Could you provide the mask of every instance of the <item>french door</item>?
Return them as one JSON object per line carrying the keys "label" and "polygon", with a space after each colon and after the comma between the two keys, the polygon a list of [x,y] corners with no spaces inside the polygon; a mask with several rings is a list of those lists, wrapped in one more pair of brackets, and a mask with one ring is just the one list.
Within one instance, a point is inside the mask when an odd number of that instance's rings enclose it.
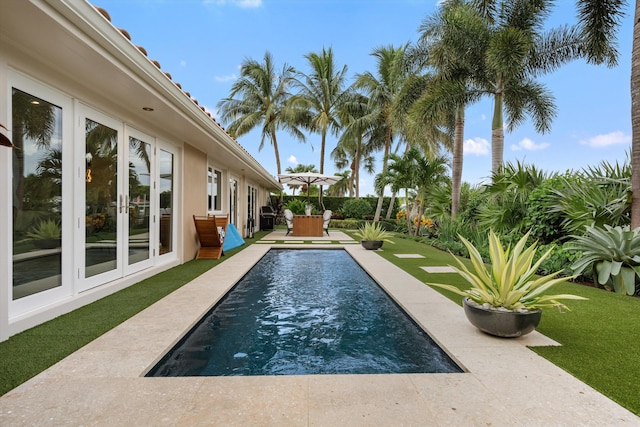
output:
{"label": "french door", "polygon": [[84,156],[79,163],[83,173],[78,174],[82,183],[77,187],[84,189],[77,204],[79,233],[85,241],[76,248],[76,255],[80,292],[153,265],[159,230],[154,220],[157,216],[157,191],[155,191],[156,149],[154,139],[118,121],[88,108],[82,108],[79,122],[82,129],[77,133],[83,137]]}

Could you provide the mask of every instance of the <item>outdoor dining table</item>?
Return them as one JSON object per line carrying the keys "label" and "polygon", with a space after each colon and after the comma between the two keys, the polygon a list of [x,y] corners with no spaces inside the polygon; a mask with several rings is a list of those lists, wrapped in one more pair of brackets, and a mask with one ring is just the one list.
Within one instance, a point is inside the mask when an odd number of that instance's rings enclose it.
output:
{"label": "outdoor dining table", "polygon": [[323,215],[293,215],[293,236],[304,236],[323,237]]}

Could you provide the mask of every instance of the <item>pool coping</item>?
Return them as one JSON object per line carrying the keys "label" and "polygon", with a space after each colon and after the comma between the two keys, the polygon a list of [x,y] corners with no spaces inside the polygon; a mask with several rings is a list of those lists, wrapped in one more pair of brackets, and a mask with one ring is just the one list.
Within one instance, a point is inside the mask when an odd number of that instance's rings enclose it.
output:
{"label": "pool coping", "polygon": [[[146,378],[144,374],[272,247],[301,249],[301,244],[263,244],[248,247],[0,398],[0,426],[66,424],[121,425],[135,422],[139,425],[267,425],[290,426],[369,425],[540,425],[640,425],[640,418],[527,348],[531,346],[558,344],[536,331],[519,339],[499,339],[483,334],[469,324],[460,307],[374,252],[366,250],[359,245],[327,243],[303,247],[344,248],[387,292],[466,372],[449,374],[320,375],[298,376]],[[349,240],[346,234],[332,231],[331,240]],[[268,237],[264,240],[283,240],[282,236]]]}

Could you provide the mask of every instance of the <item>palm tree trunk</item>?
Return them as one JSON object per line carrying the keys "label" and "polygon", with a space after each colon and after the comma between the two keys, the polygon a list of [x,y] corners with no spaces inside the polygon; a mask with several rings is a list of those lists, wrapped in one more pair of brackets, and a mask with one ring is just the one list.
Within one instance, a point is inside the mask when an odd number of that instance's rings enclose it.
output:
{"label": "palm tree trunk", "polygon": [[462,175],[463,163],[464,126],[464,106],[457,106],[456,111],[453,152],[452,167],[452,198],[451,215],[454,219],[458,214],[459,210]]}
{"label": "palm tree trunk", "polygon": [[[386,172],[387,167],[388,159],[387,160],[389,154],[391,142],[391,127],[387,126],[385,133],[385,147],[384,152],[382,173]],[[380,221],[379,220],[381,213],[384,195],[384,190],[382,190],[379,197],[374,218],[374,222]]]}
{"label": "palm tree trunk", "polygon": [[631,86],[632,112],[632,152],[631,156],[632,168],[632,194],[631,217],[631,227],[635,229],[640,226],[640,141],[637,140],[640,138],[640,41],[637,40],[640,36],[640,1],[636,1],[632,55]]}
{"label": "palm tree trunk", "polygon": [[387,211],[385,219],[389,219],[391,218],[391,214],[395,203],[396,194],[394,191],[391,196],[389,205]]}
{"label": "palm tree trunk", "polygon": [[277,174],[280,175],[281,173],[281,166],[279,152],[277,141],[276,137],[275,130],[272,130],[271,135],[274,151],[276,160],[277,170]]}
{"label": "palm tree trunk", "polygon": [[497,175],[503,163],[504,141],[503,119],[502,115],[503,103],[503,94],[500,80],[498,83],[498,88],[496,91],[494,99],[494,108],[492,124],[492,173]]}

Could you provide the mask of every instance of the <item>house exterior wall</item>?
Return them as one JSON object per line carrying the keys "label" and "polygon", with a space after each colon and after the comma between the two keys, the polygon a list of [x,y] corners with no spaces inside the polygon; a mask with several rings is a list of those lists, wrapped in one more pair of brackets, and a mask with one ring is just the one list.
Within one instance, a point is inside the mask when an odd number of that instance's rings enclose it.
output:
{"label": "house exterior wall", "polygon": [[192,215],[203,216],[207,214],[206,203],[206,186],[207,158],[206,154],[196,149],[188,144],[184,145],[184,154],[185,168],[184,174],[183,209],[184,214],[182,227],[184,238],[183,242],[184,248],[182,257],[185,262],[195,258],[198,248],[198,242],[193,221]]}
{"label": "house exterior wall", "polygon": [[[0,131],[24,147],[25,141],[20,114],[15,113],[15,90],[40,98],[61,112],[56,120],[60,129],[62,193],[50,201],[60,207],[38,214],[56,214],[63,230],[56,249],[38,250],[22,235],[16,234],[15,182],[26,179],[26,172],[17,179],[15,171],[17,149],[0,147],[0,200],[12,202],[0,203],[0,340],[90,303],[176,265],[194,258],[197,248],[192,214],[206,214],[207,166],[214,158],[217,165],[225,165],[222,176],[226,183],[231,175],[240,177],[240,190],[250,181],[265,195],[279,188],[275,179],[163,72],[102,15],[84,0],[53,2],[42,0],[2,0],[0,4],[0,123],[9,129]],[[89,201],[89,183],[104,179],[98,171],[98,151],[91,154],[88,124],[94,122],[115,134],[112,150],[118,172],[112,173],[113,187],[117,189],[112,201],[102,206],[113,227],[113,238],[91,232],[89,222],[95,220]],[[22,259],[31,258],[37,261],[52,251],[61,255],[60,273],[26,282],[29,292],[17,297],[15,274]],[[107,263],[88,265],[88,251],[95,247],[112,249],[117,255]],[[135,200],[132,193],[132,166],[146,158],[148,169],[137,170]],[[148,257],[140,261],[132,261],[138,245],[148,249]],[[247,199],[240,194],[237,209],[239,219],[244,219]],[[223,185],[221,212],[229,210],[228,189]],[[137,159],[132,143],[137,140],[147,154]],[[40,282],[51,280],[60,275],[59,283],[39,290]],[[90,270],[102,264],[114,266],[94,274]],[[148,233],[144,233],[145,217],[148,222]],[[38,263],[34,270],[44,269]]]}

